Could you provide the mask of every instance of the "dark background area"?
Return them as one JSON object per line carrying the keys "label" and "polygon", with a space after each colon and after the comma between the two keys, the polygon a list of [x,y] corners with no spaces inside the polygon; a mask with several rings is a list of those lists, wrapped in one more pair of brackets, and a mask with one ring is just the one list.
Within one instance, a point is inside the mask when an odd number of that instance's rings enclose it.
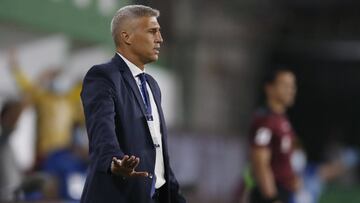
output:
{"label": "dark background area", "polygon": [[329,144],[336,141],[346,145],[359,146],[359,132],[360,128],[359,117],[360,109],[359,105],[360,99],[359,89],[360,85],[360,58],[358,44],[360,40],[360,33],[358,5],[355,1],[333,1],[327,4],[323,2],[316,4],[314,0],[313,3],[294,4],[290,9],[291,13],[285,21],[276,42],[273,47],[273,52],[270,57],[270,65],[275,67],[283,64],[293,69],[297,76],[298,82],[298,96],[294,108],[290,110],[290,116],[299,135],[308,151],[310,160],[319,161],[324,160],[324,148]]}

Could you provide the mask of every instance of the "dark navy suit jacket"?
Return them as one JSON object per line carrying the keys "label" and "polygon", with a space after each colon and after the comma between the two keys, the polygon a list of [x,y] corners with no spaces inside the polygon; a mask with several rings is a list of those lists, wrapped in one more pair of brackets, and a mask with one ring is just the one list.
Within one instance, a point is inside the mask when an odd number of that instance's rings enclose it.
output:
{"label": "dark navy suit jacket", "polygon": [[[121,158],[125,155],[133,155],[140,158],[140,163],[136,170],[139,171],[145,171],[154,174],[155,162],[155,149],[147,123],[145,115],[145,108],[141,94],[130,70],[120,56],[116,54],[109,63],[102,64],[93,66],[88,72],[84,78],[81,96],[85,114],[87,131],[89,138],[89,150],[91,162],[89,168],[88,176],[84,188],[81,200],[84,203],[146,203],[151,202],[151,191],[152,179],[143,177],[139,178],[124,178],[111,174],[110,168],[112,157],[116,157]],[[156,81],[148,74],[148,83],[152,91],[158,109],[161,127],[166,184],[164,193],[167,203],[185,203],[185,200],[179,192],[179,186],[170,166],[167,145],[167,132],[164,117],[161,106],[161,94],[160,89]]]}

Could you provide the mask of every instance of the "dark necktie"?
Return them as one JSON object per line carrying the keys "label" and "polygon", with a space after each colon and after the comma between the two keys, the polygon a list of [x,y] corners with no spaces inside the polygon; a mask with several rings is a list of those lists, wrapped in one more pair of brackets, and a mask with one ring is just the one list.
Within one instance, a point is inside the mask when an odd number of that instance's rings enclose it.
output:
{"label": "dark necktie", "polygon": [[[147,89],[147,81],[145,72],[137,75],[139,78],[141,83],[140,86],[141,92],[145,106],[146,114],[146,118],[148,121],[152,121],[153,120],[152,113],[151,105],[149,95]],[[155,193],[156,189],[155,190],[156,177],[154,174],[152,177],[151,189],[150,194],[151,199]]]}
{"label": "dark necktie", "polygon": [[142,73],[137,75],[137,77],[139,77],[141,84],[140,83],[140,88],[144,103],[145,107],[146,115],[145,115],[147,120],[150,121],[152,121],[153,120],[152,113],[151,105],[149,95],[147,88],[147,80],[146,75],[145,73]]}

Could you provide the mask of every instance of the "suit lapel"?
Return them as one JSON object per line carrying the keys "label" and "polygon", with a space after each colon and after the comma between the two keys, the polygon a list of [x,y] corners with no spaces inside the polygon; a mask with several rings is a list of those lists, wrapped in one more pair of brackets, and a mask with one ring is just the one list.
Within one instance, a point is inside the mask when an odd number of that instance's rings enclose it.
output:
{"label": "suit lapel", "polygon": [[163,114],[161,104],[159,92],[157,88],[156,89],[156,85],[155,82],[153,78],[147,74],[147,81],[149,85],[151,90],[157,107],[159,114],[161,125],[163,121]]}
{"label": "suit lapel", "polygon": [[124,78],[127,83],[128,83],[131,88],[131,89],[135,96],[138,104],[139,105],[144,116],[144,118],[146,114],[145,112],[145,108],[143,100],[138,87],[134,78],[130,71],[128,72],[124,72]]}
{"label": "suit lapel", "polygon": [[163,143],[164,149],[163,151],[166,155],[167,153],[167,146],[166,133],[166,129],[165,120],[162,109],[161,104],[160,90],[159,90],[158,86],[155,81],[152,77],[148,75],[148,83],[153,94],[154,98],[158,111],[160,122],[160,128],[162,136]]}
{"label": "suit lapel", "polygon": [[142,113],[145,119],[146,112],[145,114],[145,108],[143,100],[141,94],[134,78],[129,68],[126,64],[117,53],[115,55],[112,60],[119,68],[122,73],[123,71],[123,77],[125,81],[130,87],[133,93],[134,94],[138,104],[140,106]]}
{"label": "suit lapel", "polygon": [[160,115],[158,116],[162,117],[163,116],[162,111],[160,99],[160,96],[154,80],[149,74],[145,74],[147,75],[147,80],[150,87],[152,93],[154,97],[155,103]]}
{"label": "suit lapel", "polygon": [[168,155],[167,136],[165,121],[161,105],[161,101],[160,90],[157,85],[155,80],[150,76],[148,74],[148,83],[153,94],[156,105],[158,110],[160,122],[160,126],[163,148],[163,153],[165,172],[165,177],[167,177],[167,181],[169,181],[168,176],[169,178],[169,167],[168,169],[169,164]]}

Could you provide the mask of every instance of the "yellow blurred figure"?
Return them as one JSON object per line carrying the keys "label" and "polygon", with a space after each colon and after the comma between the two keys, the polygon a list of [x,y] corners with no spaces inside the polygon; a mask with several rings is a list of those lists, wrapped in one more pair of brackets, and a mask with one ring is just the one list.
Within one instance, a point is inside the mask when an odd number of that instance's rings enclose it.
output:
{"label": "yellow blurred figure", "polygon": [[55,77],[59,74],[59,70],[46,70],[40,77],[39,84],[32,83],[25,74],[19,67],[13,55],[10,61],[11,71],[21,91],[28,96],[35,107],[37,114],[37,157],[38,161],[42,160],[53,151],[68,147],[71,143],[73,127],[75,123],[84,123],[84,117],[80,98],[81,86],[80,82],[72,88],[66,92],[59,93],[51,88],[51,84],[53,84]]}

